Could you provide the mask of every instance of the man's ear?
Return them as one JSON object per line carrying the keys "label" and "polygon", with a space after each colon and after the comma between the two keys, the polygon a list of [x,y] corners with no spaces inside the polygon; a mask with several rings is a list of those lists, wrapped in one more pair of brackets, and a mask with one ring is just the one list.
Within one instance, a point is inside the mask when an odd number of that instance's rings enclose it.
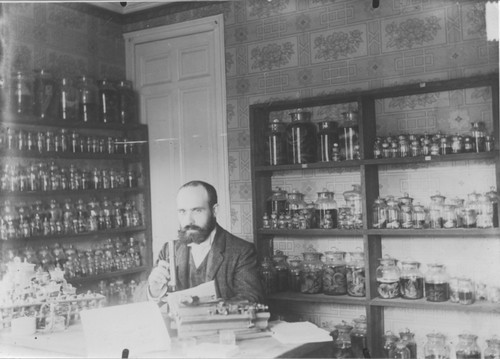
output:
{"label": "man's ear", "polygon": [[212,210],[214,216],[216,217],[218,212],[218,209],[219,207],[217,203],[213,205]]}

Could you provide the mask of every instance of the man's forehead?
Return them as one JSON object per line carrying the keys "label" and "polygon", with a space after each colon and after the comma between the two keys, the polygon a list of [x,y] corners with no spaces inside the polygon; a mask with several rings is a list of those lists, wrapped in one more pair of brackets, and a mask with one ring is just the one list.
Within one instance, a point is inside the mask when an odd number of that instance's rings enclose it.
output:
{"label": "man's forehead", "polygon": [[201,186],[191,187],[184,187],[180,189],[177,196],[177,200],[178,204],[189,204],[204,203],[202,204],[208,203],[208,199],[209,200],[207,191]]}

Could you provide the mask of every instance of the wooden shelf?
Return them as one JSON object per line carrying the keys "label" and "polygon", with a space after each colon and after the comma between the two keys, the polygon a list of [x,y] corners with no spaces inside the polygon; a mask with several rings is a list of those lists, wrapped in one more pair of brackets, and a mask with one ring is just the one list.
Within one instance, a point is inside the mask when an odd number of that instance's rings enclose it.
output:
{"label": "wooden shelf", "polygon": [[322,294],[307,294],[296,292],[282,292],[278,293],[275,293],[267,297],[268,300],[287,301],[304,302],[327,303],[342,304],[353,305],[357,305],[362,306],[367,304],[368,302],[365,297],[353,297],[346,295],[334,296]]}
{"label": "wooden shelf", "polygon": [[404,309],[406,308],[432,310],[440,310],[464,312],[479,312],[500,314],[500,303],[481,302],[477,302],[470,305],[464,305],[447,301],[448,302],[430,302],[425,299],[410,300],[401,298],[387,299],[375,298],[368,302],[371,306],[400,308]]}
{"label": "wooden shelf", "polygon": [[435,156],[424,156],[414,157],[394,158],[370,159],[362,160],[363,165],[389,165],[410,164],[433,163],[439,163],[453,161],[480,160],[489,160],[498,159],[500,151],[496,150],[491,152],[469,153],[451,154],[447,155]]}
{"label": "wooden shelf", "polygon": [[315,169],[329,169],[344,168],[359,167],[364,162],[360,160],[349,160],[351,161],[329,162],[318,162],[302,164],[294,164],[284,165],[268,166],[270,165],[262,166],[256,166],[255,171],[258,172],[272,172],[302,170],[306,169],[310,170]]}
{"label": "wooden shelf", "polygon": [[42,120],[34,116],[16,116],[15,121],[0,121],[3,126],[10,126],[14,127],[23,126],[29,126],[47,128],[47,127],[60,128],[86,129],[91,130],[107,130],[120,131],[143,130],[148,127],[146,125],[137,123],[137,124],[104,123],[92,122],[83,122],[56,120]]}
{"label": "wooden shelf", "polygon": [[77,160],[81,159],[92,160],[100,160],[113,161],[121,160],[138,161],[143,159],[143,155],[139,153],[127,154],[118,154],[96,153],[83,153],[61,152],[48,152],[26,151],[10,150],[4,149],[0,151],[0,157],[31,159],[42,159],[49,160],[66,159]]}
{"label": "wooden shelf", "polygon": [[66,190],[44,191],[34,191],[18,192],[0,193],[0,200],[16,200],[22,198],[28,198],[32,197],[36,198],[40,198],[60,196],[100,196],[102,195],[111,196],[133,194],[138,194],[143,193],[145,189],[142,187],[136,187],[132,188],[124,188],[89,190]]}
{"label": "wooden shelf", "polygon": [[294,237],[292,236],[303,237],[328,236],[349,236],[358,237],[364,235],[364,230],[358,229],[349,230],[337,229],[307,229],[303,230],[293,229],[259,229],[258,233],[262,235],[285,236]]}
{"label": "wooden shelf", "polygon": [[467,236],[476,237],[480,236],[491,237],[496,237],[500,236],[500,228],[472,228],[468,229],[462,228],[455,228],[453,229],[370,229],[365,231],[365,234],[370,235],[378,235],[386,237],[413,237],[411,236],[420,237],[454,237]]}
{"label": "wooden shelf", "polygon": [[104,280],[117,277],[122,276],[144,272],[150,268],[142,265],[141,267],[137,267],[125,270],[112,272],[86,277],[82,277],[67,279],[68,282],[74,285],[84,284],[92,282],[96,282],[102,280]]}

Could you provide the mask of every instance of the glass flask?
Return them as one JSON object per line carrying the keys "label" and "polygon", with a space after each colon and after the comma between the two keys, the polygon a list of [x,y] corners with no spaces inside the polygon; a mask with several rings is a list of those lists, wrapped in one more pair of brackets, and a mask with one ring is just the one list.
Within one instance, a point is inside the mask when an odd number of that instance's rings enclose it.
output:
{"label": "glass flask", "polygon": [[78,104],[79,108],[78,115],[78,120],[81,122],[97,122],[98,106],[98,88],[95,82],[95,80],[90,77],[86,76],[80,76],[77,80],[77,87],[79,94],[79,99]]}
{"label": "glass flask", "polygon": [[458,301],[460,304],[467,305],[473,304],[475,301],[475,288],[474,284],[472,280],[468,278],[459,278],[458,280],[457,287]]}
{"label": "glass flask", "polygon": [[361,229],[363,227],[362,210],[361,186],[356,184],[352,184],[352,190],[343,192],[343,195],[346,202],[346,206],[350,208],[352,217],[353,228],[357,229]]}
{"label": "glass flask", "polygon": [[301,266],[301,262],[300,258],[296,257],[293,258],[289,260],[289,276],[288,287],[289,291],[296,292],[300,292],[301,290],[301,281],[300,276]]}
{"label": "glass flask", "polygon": [[53,108],[55,93],[55,82],[51,73],[44,69],[36,69],[35,72],[35,76],[34,80],[33,89],[34,104],[33,109],[34,115],[41,119],[45,119],[53,115]]}
{"label": "glass flask", "polygon": [[439,228],[443,228],[443,219],[444,205],[445,197],[437,193],[431,197],[431,202],[429,208],[429,222],[430,228],[434,229]]}
{"label": "glass flask", "polygon": [[64,77],[66,78],[60,78],[57,91],[57,101],[58,115],[61,120],[68,121],[76,121],[78,113],[79,105],[79,97],[78,90],[73,84],[73,79]]}
{"label": "glass flask", "polygon": [[476,218],[476,228],[493,228],[493,203],[488,195],[485,194],[478,197],[477,208],[478,208]]}
{"label": "glass flask", "polygon": [[396,359],[410,359],[411,355],[410,351],[403,342],[397,342],[396,344],[396,348],[393,350],[391,358]]}
{"label": "glass flask", "polygon": [[358,111],[348,111],[342,113],[343,119],[339,126],[339,139],[341,150],[343,160],[355,160],[355,146],[359,146],[358,140],[358,136],[359,130],[357,122],[358,118]]}
{"label": "glass flask", "polygon": [[344,259],[345,252],[336,250],[326,251],[325,256],[326,260],[323,269],[323,293],[327,295],[343,295],[347,294],[347,272],[346,263]]}
{"label": "glass flask", "polygon": [[269,125],[267,137],[266,147],[267,153],[267,164],[272,165],[281,165],[287,163],[286,150],[286,141],[287,139],[285,129],[285,124],[278,119],[274,119]]}
{"label": "glass flask", "polygon": [[486,150],[485,142],[486,138],[486,130],[483,122],[475,122],[471,123],[471,133],[473,141],[473,151],[476,152],[485,152]]}
{"label": "glass flask", "polygon": [[335,329],[330,333],[333,339],[333,351],[332,358],[353,358],[354,354],[352,350],[351,343],[350,333],[353,327],[344,321],[341,322],[343,323],[335,325]]}
{"label": "glass flask", "polygon": [[317,124],[319,128],[318,135],[318,149],[319,151],[318,160],[322,162],[327,162],[332,161],[332,152],[333,144],[338,142],[338,127],[336,122],[332,121],[323,121]]}
{"label": "glass flask", "polygon": [[415,334],[410,331],[411,330],[407,329],[404,331],[399,333],[400,335],[400,343],[404,343],[407,349],[409,350],[411,359],[416,359],[417,357],[417,346],[416,342],[414,338]]}
{"label": "glass flask", "polygon": [[389,229],[397,229],[401,227],[400,220],[401,215],[400,212],[400,208],[397,200],[396,200],[392,197],[388,197],[387,202],[387,226],[385,226]]}
{"label": "glass flask", "polygon": [[413,207],[412,217],[413,219],[413,228],[416,229],[422,229],[426,227],[426,214],[425,209],[421,204],[417,202]]}
{"label": "glass flask", "polygon": [[270,214],[274,213],[279,216],[280,215],[288,212],[287,192],[279,187],[275,187],[277,188],[272,192],[271,196],[267,200],[267,213]]}
{"label": "glass flask", "polygon": [[11,101],[11,109],[14,114],[23,115],[28,115],[32,114],[33,110],[33,85],[32,78],[24,72],[18,71],[12,74],[11,81],[10,95]]}
{"label": "glass flask", "polygon": [[459,359],[481,359],[481,350],[477,343],[477,336],[473,334],[461,334],[457,336],[459,337],[459,341],[456,346],[455,350],[456,358]]}
{"label": "glass flask", "polygon": [[276,292],[283,292],[288,290],[288,286],[289,268],[287,261],[287,256],[281,251],[277,250],[273,258],[274,265],[276,276]]}
{"label": "glass flask", "polygon": [[473,192],[468,194],[464,206],[464,211],[463,224],[464,228],[477,228],[477,214],[479,210],[479,193]]}
{"label": "glass flask", "polygon": [[296,110],[298,112],[290,113],[291,119],[291,123],[288,124],[286,129],[287,137],[287,149],[288,163],[293,164],[298,164],[311,163],[316,161],[317,146],[316,145],[317,135],[316,126],[310,121],[311,117],[311,112]]}
{"label": "glass flask", "polygon": [[379,294],[381,298],[386,299],[391,299],[399,297],[400,293],[400,269],[396,265],[396,259],[388,257],[379,258],[380,264],[376,270],[377,289]]}
{"label": "glass flask", "polygon": [[500,359],[500,339],[495,336],[491,338],[486,340],[487,346],[488,347],[484,349],[484,359]]}
{"label": "glass flask", "polygon": [[392,358],[393,353],[396,348],[396,345],[399,340],[399,338],[390,331],[388,331],[383,335],[384,341],[383,350],[384,354],[384,358]]}
{"label": "glass flask", "polygon": [[346,266],[347,272],[346,276],[347,280],[347,292],[349,296],[358,297],[363,297],[366,295],[365,278],[365,268],[364,253],[360,251],[356,252],[350,252],[350,259]]}
{"label": "glass flask", "polygon": [[138,122],[137,107],[137,101],[136,94],[133,88],[132,82],[127,80],[122,80],[117,83],[118,99],[118,119],[121,124],[132,124]]}
{"label": "glass flask", "polygon": [[334,198],[334,193],[324,189],[322,192],[318,192],[317,197],[315,204],[315,217],[317,222],[316,224],[316,228],[327,229],[337,228],[337,219],[338,215],[337,208],[337,204]]}
{"label": "glass flask", "polygon": [[425,274],[425,293],[427,301],[436,302],[443,302],[449,300],[449,278],[444,266],[444,265],[437,263],[433,264],[428,264],[428,270]]}
{"label": "glass flask", "polygon": [[366,318],[364,315],[353,320],[354,324],[354,328],[350,331],[350,335],[351,347],[355,358],[365,358],[363,351],[367,349],[367,323]]}
{"label": "glass flask", "polygon": [[450,349],[446,342],[446,338],[443,334],[439,333],[430,333],[426,335],[427,337],[427,341],[424,346],[424,359],[450,359]]}
{"label": "glass flask", "polygon": [[104,123],[117,123],[119,120],[119,110],[118,106],[119,96],[115,86],[110,81],[106,79],[98,80],[98,118],[99,122]]}
{"label": "glass flask", "polygon": [[320,259],[321,253],[317,252],[304,252],[303,255],[303,260],[301,264],[300,278],[301,290],[300,288],[301,293],[314,294],[321,293],[322,289],[323,264]]}
{"label": "glass flask", "polygon": [[374,202],[373,207],[372,205],[373,224],[373,228],[377,229],[381,229],[386,228],[387,222],[387,205],[384,199],[379,197]]}
{"label": "glass flask", "polygon": [[406,299],[419,299],[423,298],[424,294],[424,278],[423,274],[419,269],[420,263],[416,261],[402,261],[401,264],[402,267],[400,279],[400,284],[401,296]]}
{"label": "glass flask", "polygon": [[269,257],[265,257],[262,262],[259,269],[261,279],[265,295],[268,296],[276,291],[276,271],[271,259]]}
{"label": "glass flask", "polygon": [[493,215],[492,213],[493,219],[493,227],[498,228],[499,226],[499,218],[498,208],[499,200],[499,196],[497,192],[494,187],[491,187],[489,192],[486,193],[486,196],[489,198],[493,208]]}
{"label": "glass flask", "polygon": [[[287,193],[287,199],[289,215],[293,218],[294,217],[300,217],[301,215],[305,216],[307,207],[307,203],[304,200],[304,195],[296,190],[294,190],[290,193]],[[306,221],[306,228],[311,228],[311,223]],[[299,229],[298,227],[294,229]]]}

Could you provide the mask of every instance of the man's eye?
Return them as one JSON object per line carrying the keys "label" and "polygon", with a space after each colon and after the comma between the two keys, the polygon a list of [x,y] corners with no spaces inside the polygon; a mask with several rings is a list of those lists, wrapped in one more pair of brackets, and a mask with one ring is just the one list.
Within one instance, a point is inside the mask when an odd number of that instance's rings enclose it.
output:
{"label": "man's eye", "polygon": [[200,209],[196,209],[195,211],[196,213],[200,213],[204,210]]}
{"label": "man's eye", "polygon": [[178,210],[179,215],[180,214],[184,214],[185,212],[185,210]]}

